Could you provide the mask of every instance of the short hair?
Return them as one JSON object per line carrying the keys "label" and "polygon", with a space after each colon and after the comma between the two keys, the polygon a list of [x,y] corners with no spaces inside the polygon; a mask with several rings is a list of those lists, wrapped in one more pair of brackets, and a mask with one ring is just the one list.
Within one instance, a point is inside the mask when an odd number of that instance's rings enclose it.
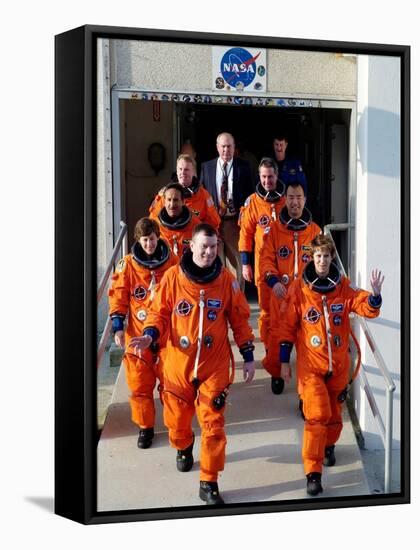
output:
{"label": "short hair", "polygon": [[311,254],[312,258],[314,254],[317,249],[324,249],[328,250],[333,258],[336,256],[336,248],[333,239],[329,235],[319,234],[312,240],[310,245],[311,247]]}
{"label": "short hair", "polygon": [[291,186],[294,190],[295,189],[299,186],[302,188],[304,196],[306,197],[306,191],[305,187],[303,183],[297,180],[292,180],[294,181],[289,181],[286,185],[285,195],[287,195],[287,191]]}
{"label": "short hair", "polygon": [[203,222],[196,225],[193,230],[192,234],[192,238],[194,238],[197,234],[202,233],[206,236],[211,237],[213,236],[217,236],[217,232],[215,228],[211,225],[207,223]]}
{"label": "short hair", "polygon": [[235,140],[233,136],[233,135],[227,132],[223,132],[219,134],[216,139],[216,143],[218,144],[220,139],[223,137],[221,136],[226,136],[230,137],[233,141],[235,144]]}
{"label": "short hair", "polygon": [[140,237],[148,236],[153,233],[155,233],[159,239],[160,235],[160,229],[158,223],[154,220],[147,217],[144,217],[137,221],[134,230],[134,239],[139,242]]}
{"label": "short hair", "polygon": [[273,168],[274,171],[277,176],[278,174],[278,166],[276,162],[270,157],[263,157],[260,162],[258,168],[258,172],[263,167],[269,168]]}
{"label": "short hair", "polygon": [[166,192],[171,189],[174,189],[180,192],[182,198],[184,201],[184,190],[183,186],[179,183],[175,182],[170,182],[165,188],[163,194],[165,197]]}
{"label": "short hair", "polygon": [[195,159],[190,155],[188,154],[179,154],[176,161],[176,166],[178,166],[178,162],[182,160],[184,160],[184,161],[192,164],[194,168],[194,171],[196,171],[196,167],[197,168]]}
{"label": "short hair", "polygon": [[285,140],[287,143],[288,141],[288,137],[285,131],[279,131],[275,133],[273,137],[273,141],[276,140],[280,141]]}

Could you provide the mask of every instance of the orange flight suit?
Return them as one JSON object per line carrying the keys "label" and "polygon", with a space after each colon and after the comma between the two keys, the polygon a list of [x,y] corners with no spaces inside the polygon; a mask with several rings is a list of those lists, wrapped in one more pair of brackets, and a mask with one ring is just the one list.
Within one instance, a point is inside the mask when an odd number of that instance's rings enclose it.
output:
{"label": "orange flight suit", "polygon": [[[298,231],[288,215],[286,206],[281,211],[279,223],[274,223],[265,231],[262,250],[260,256],[260,269],[261,277],[270,294],[269,316],[271,320],[272,310],[276,311],[280,307],[282,299],[275,296],[272,290],[267,284],[267,279],[271,276],[276,276],[280,282],[288,288],[294,279],[300,276],[307,263],[311,260],[310,253],[310,243],[321,231],[320,227],[312,221],[309,211],[305,208],[303,218],[308,225]],[[271,327],[276,325],[269,320],[268,341],[268,351],[262,362],[265,369],[275,378],[280,378],[280,365],[278,353],[278,341],[273,336]]]}
{"label": "orange flight suit", "polygon": [[142,428],[150,428],[154,426],[155,412],[153,393],[157,378],[162,382],[161,368],[149,348],[140,358],[130,352],[131,348],[127,347],[132,337],[141,335],[146,322],[153,295],[156,291],[153,286],[158,285],[165,271],[177,263],[177,259],[173,254],[167,244],[159,239],[158,245],[161,249],[163,263],[154,269],[141,264],[136,258],[143,258],[139,253],[140,246],[137,242],[133,247],[131,254],[125,256],[118,264],[115,272],[112,277],[112,282],[108,293],[111,316],[118,314],[124,317],[127,315],[127,324],[125,334],[125,352],[123,358],[127,382],[131,395],[129,399],[131,409],[132,421]]}
{"label": "orange flight suit", "polygon": [[[349,313],[354,312],[363,317],[374,318],[378,316],[380,306],[371,305],[371,294],[366,291],[353,288],[348,278],[339,276],[337,268],[331,264],[336,273],[334,280],[339,282],[327,292],[318,290],[315,285],[311,286],[305,276],[293,282],[282,304],[279,318],[273,316],[272,329],[275,337],[280,344],[286,342],[296,345],[296,371],[303,401],[303,411],[305,418],[302,453],[305,473],[317,472],[321,473],[325,447],[334,445],[339,438],[342,429],[341,404],[337,396],[346,388],[349,381],[350,362],[349,345],[350,326]],[[325,378],[329,369],[329,358],[327,328],[327,318],[330,329],[330,341],[332,376]],[[314,268],[312,261],[304,272]]]}
{"label": "orange flight suit", "polygon": [[[200,481],[217,481],[218,472],[224,470],[226,438],[224,427],[224,407],[217,411],[212,400],[227,388],[231,381],[230,366],[233,359],[228,337],[228,321],[231,327],[236,344],[240,347],[251,343],[254,337],[248,322],[250,310],[237,281],[229,271],[221,265],[221,261],[217,257],[220,273],[212,280],[205,283],[193,282],[183,270],[182,265],[173,267],[165,274],[148,319],[148,325],[157,328],[160,334],[168,334],[163,355],[164,387],[164,421],[169,431],[169,439],[171,446],[179,450],[189,447],[193,443],[192,420],[195,411],[201,428]],[[198,344],[200,316],[200,300],[203,305],[202,312],[202,346],[198,355]],[[199,358],[196,374],[199,386],[193,384],[194,372],[197,353]]]}
{"label": "orange flight suit", "polygon": [[179,258],[180,258],[186,249],[189,249],[189,244],[192,238],[192,233],[195,226],[201,223],[198,217],[192,214],[190,210],[184,205],[181,219],[172,224],[164,207],[160,212],[156,220],[159,225],[161,236],[164,239],[168,242],[174,254]]}
{"label": "orange flight suit", "polygon": [[260,255],[263,244],[264,230],[272,224],[278,217],[279,213],[285,205],[285,198],[279,194],[278,200],[271,202],[264,198],[261,193],[256,192],[247,198],[240,212],[238,223],[240,227],[240,231],[238,247],[240,253],[246,253],[250,254],[254,248],[254,279],[258,294],[258,300],[260,311],[258,322],[260,337],[266,348],[268,348],[268,333],[269,313],[271,290],[266,284],[260,274]]}
{"label": "orange flight suit", "polygon": [[[205,188],[200,183],[198,186],[194,186],[194,189],[187,187],[185,189],[185,204],[189,209],[193,215],[198,217],[199,221],[212,225],[217,231],[221,220],[211,196]],[[166,187],[163,187],[156,196],[149,209],[149,217],[153,219],[158,219],[159,213],[164,206],[164,192]]]}

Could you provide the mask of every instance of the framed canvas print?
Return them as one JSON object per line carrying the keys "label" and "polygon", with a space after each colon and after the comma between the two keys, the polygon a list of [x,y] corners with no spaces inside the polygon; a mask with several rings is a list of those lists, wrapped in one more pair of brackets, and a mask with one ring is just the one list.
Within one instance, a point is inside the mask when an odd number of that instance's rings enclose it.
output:
{"label": "framed canvas print", "polygon": [[409,208],[410,46],[354,43],[127,28],[85,26],[56,36],[56,398],[56,513],[85,524],[406,503],[410,500],[409,439],[410,358],[409,353]]}

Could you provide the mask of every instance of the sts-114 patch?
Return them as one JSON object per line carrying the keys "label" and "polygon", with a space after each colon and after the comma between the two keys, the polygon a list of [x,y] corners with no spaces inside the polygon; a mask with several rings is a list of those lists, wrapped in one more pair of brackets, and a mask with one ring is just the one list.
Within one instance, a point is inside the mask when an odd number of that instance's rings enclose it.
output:
{"label": "sts-114 patch", "polygon": [[187,316],[189,315],[193,307],[193,305],[186,300],[184,299],[178,302],[176,306],[175,310],[178,315],[182,317]]}

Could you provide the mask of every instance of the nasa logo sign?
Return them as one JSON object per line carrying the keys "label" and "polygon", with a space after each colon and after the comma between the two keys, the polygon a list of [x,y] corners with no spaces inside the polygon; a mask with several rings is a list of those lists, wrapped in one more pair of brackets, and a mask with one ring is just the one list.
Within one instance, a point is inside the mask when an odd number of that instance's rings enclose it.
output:
{"label": "nasa logo sign", "polygon": [[[266,85],[266,49],[238,47],[229,48],[216,46],[212,48],[213,56],[213,89],[221,90],[222,89],[239,93],[250,91],[265,91]],[[240,95],[236,95],[234,103],[241,104],[245,101]]]}
{"label": "nasa logo sign", "polygon": [[220,71],[226,83],[234,88],[240,81],[245,86],[249,86],[253,81],[256,75],[256,61],[261,53],[259,51],[254,57],[247,49],[236,47],[228,50],[223,56],[221,60]]}

